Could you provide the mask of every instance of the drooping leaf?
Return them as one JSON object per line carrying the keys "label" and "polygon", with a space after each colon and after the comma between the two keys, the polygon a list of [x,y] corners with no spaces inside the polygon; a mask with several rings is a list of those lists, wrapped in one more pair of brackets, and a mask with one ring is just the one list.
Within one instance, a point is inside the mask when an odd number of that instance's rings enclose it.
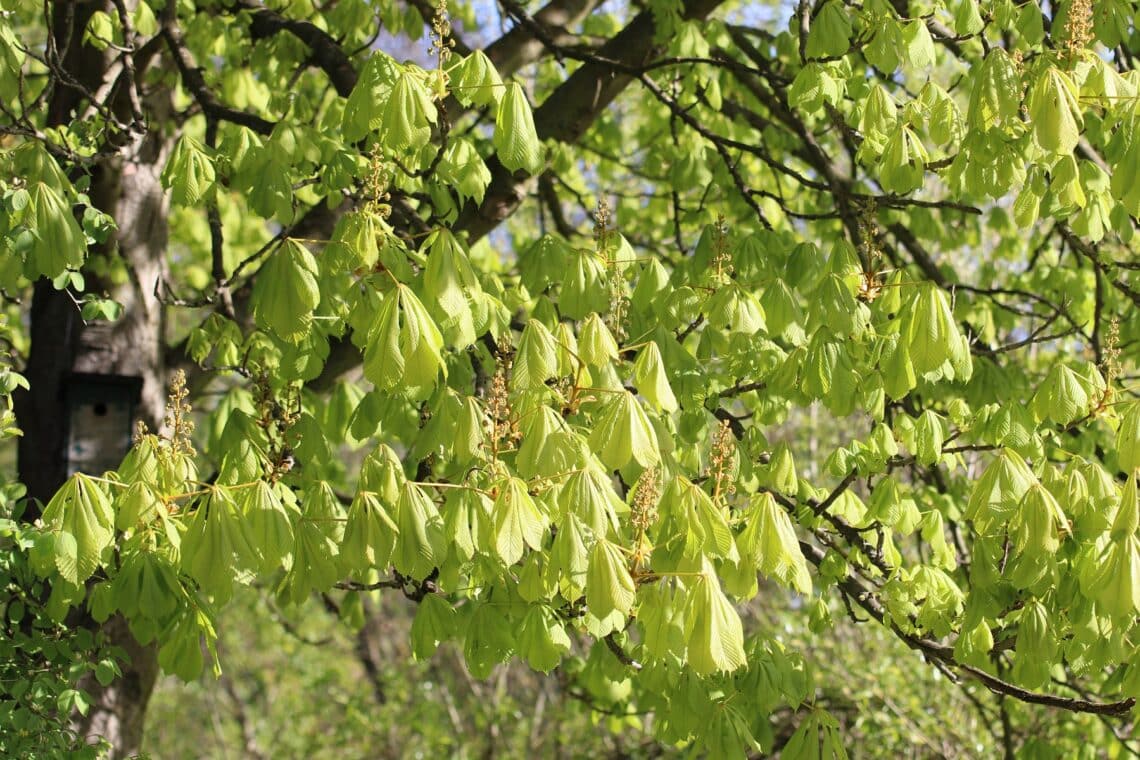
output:
{"label": "drooping leaf", "polygon": [[316,260],[301,242],[288,238],[269,257],[259,272],[255,282],[253,299],[255,319],[259,326],[272,331],[284,340],[297,341],[311,328],[313,312],[320,302],[321,296],[317,281],[318,271]]}
{"label": "drooping leaf", "polygon": [[686,620],[689,638],[687,650],[688,664],[695,672],[704,675],[720,672],[732,672],[745,665],[743,629],[739,615],[720,589],[716,576],[711,567],[707,562],[704,572],[698,577],[689,593]]}
{"label": "drooping leaf", "polygon": [[656,436],[645,412],[632,394],[622,391],[616,393],[596,423],[589,440],[591,448],[597,452],[602,462],[613,469],[620,469],[632,460],[644,467],[650,467],[661,460]]}
{"label": "drooping leaf", "polygon": [[521,559],[526,547],[537,550],[541,547],[547,520],[529,493],[525,482],[517,478],[510,478],[500,486],[498,495],[494,500],[493,519],[496,551],[501,560],[508,565],[513,565]]}
{"label": "drooping leaf", "polygon": [[530,175],[536,175],[543,165],[543,148],[536,132],[532,112],[522,87],[517,82],[508,82],[498,105],[494,136],[494,145],[503,166],[512,171],[523,171]]}
{"label": "drooping leaf", "polygon": [[600,619],[606,617],[616,611],[626,616],[630,613],[635,599],[636,589],[626,563],[626,559],[618,546],[604,539],[600,539],[594,543],[590,553],[585,587],[587,605],[591,613]]}

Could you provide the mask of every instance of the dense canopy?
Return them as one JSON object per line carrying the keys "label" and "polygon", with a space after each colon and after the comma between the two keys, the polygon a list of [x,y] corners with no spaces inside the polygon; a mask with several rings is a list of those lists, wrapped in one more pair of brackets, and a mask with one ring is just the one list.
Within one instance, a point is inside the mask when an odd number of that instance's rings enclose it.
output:
{"label": "dense canopy", "polygon": [[[549,675],[611,731],[643,737],[636,751],[841,757],[893,688],[879,682],[873,705],[835,680],[893,678],[929,704],[892,710],[905,721],[977,722],[953,752],[1050,757],[1140,752],[1131,721],[1140,687],[1140,558],[1137,223],[1140,212],[1140,41],[1135,0],[1015,3],[1011,0],[829,0],[776,4],[710,0],[479,2],[408,0],[116,0],[77,3],[0,0],[0,289],[4,308],[3,429],[19,459],[0,489],[0,574],[8,595],[0,653],[0,751],[46,758],[104,738],[120,756],[136,751],[156,671],[210,680],[228,667],[215,647],[226,604],[252,590],[287,612],[317,600],[352,624],[367,601],[399,593],[416,603],[409,653],[418,661],[451,646],[475,680],[514,660]],[[140,378],[133,443],[117,470],[88,472],[67,461],[74,373]],[[896,669],[854,658],[846,675],[828,662],[859,639]],[[870,735],[860,753],[888,755],[900,746]]]}

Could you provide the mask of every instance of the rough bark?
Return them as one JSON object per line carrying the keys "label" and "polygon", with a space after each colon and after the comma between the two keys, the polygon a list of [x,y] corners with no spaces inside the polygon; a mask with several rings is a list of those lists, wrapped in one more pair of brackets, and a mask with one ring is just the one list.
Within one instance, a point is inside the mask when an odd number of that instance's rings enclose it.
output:
{"label": "rough bark", "polygon": [[[155,283],[163,272],[167,233],[167,203],[158,178],[165,156],[165,146],[140,139],[133,160],[122,161],[103,170],[93,200],[103,209],[111,211],[119,227],[117,238],[119,252],[130,268],[130,280],[112,294],[124,307],[123,316],[114,324],[81,330],[73,370],[87,373],[124,375],[142,378],[142,393],[137,415],[152,431],[161,427],[165,396],[165,374],[163,350],[164,319],[162,305],[155,296]],[[123,676],[104,688],[92,679],[81,685],[94,697],[90,713],[76,721],[80,735],[98,734],[112,744],[112,758],[136,755],[141,746],[146,708],[157,677],[157,647],[139,645],[118,616],[101,627],[110,644],[124,648],[130,660],[122,666]]]}

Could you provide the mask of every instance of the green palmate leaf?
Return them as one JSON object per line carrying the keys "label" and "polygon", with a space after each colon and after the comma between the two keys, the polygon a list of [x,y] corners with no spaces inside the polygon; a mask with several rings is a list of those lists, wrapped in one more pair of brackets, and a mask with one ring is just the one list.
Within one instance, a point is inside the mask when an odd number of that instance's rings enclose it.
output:
{"label": "green palmate leaf", "polygon": [[1091,399],[1085,382],[1071,367],[1058,363],[1052,367],[1031,401],[1030,406],[1035,416],[1041,420],[1048,420],[1061,425],[1066,425],[1085,416],[1089,411]]}
{"label": "green palmate leaf", "polygon": [[411,626],[411,644],[413,656],[418,660],[423,661],[429,659],[435,652],[439,644],[455,636],[456,618],[455,611],[451,604],[438,594],[427,594],[420,603]]}
{"label": "green palmate leaf", "polygon": [[[664,517],[661,534],[665,535],[682,536],[687,546],[707,555],[735,560],[737,555],[734,539],[723,509],[717,505],[707,493],[691,481],[680,475],[670,481],[662,494],[659,507]],[[696,556],[691,550],[686,556]]]}
{"label": "green palmate leaf", "polygon": [[[378,242],[385,233],[383,220],[374,214],[366,212],[352,212],[344,215],[338,223],[333,235],[334,244],[342,244],[350,255],[344,263],[349,266],[372,268],[379,258]],[[326,256],[333,252],[333,245],[326,249]]]}
{"label": "green palmate leaf", "polygon": [[321,296],[317,281],[318,267],[315,258],[299,241],[289,238],[269,257],[259,272],[254,287],[253,299],[254,317],[260,327],[271,331],[283,339],[293,341],[299,340],[311,329],[313,312],[320,302]]}
{"label": "green palmate leaf", "polygon": [[595,312],[590,314],[584,321],[578,337],[578,355],[587,365],[598,367],[618,359],[618,346],[613,336],[599,315]]}
{"label": "green palmate leaf", "polygon": [[555,593],[556,585],[550,573],[545,571],[544,566],[545,562],[542,554],[537,552],[530,552],[526,557],[518,574],[518,585],[517,589],[520,597],[525,601],[533,604],[550,597]]}
{"label": "green palmate leaf", "polygon": [[566,430],[566,425],[561,416],[553,408],[542,406],[529,416],[523,428],[523,440],[516,458],[516,467],[520,475],[529,478],[537,476],[552,476],[560,472],[566,472],[574,467],[565,458],[559,450],[562,439],[558,434]]}
{"label": "green palmate leaf", "polygon": [[1089,196],[1085,194],[1084,186],[1081,180],[1081,171],[1073,156],[1066,155],[1059,158],[1052,170],[1052,180],[1049,185],[1053,200],[1059,213],[1072,213],[1089,204]]}
{"label": "green palmate leaf", "polygon": [[718,327],[726,328],[731,331],[743,333],[751,335],[765,328],[765,322],[763,309],[756,297],[738,285],[733,284],[718,289],[710,299],[707,308],[707,316],[710,323]]}
{"label": "green palmate leaf", "polygon": [[277,567],[290,552],[293,544],[293,533],[291,520],[277,488],[260,479],[254,486],[240,490],[240,502],[243,525],[250,547],[260,556],[260,569],[264,572]]}
{"label": "green palmate leaf", "polygon": [[478,400],[472,396],[463,399],[461,408],[456,418],[455,431],[452,452],[456,462],[466,464],[484,456],[486,415]]}
{"label": "green palmate leaf", "polygon": [[340,563],[348,572],[357,572],[370,568],[382,568],[388,566],[395,544],[398,528],[375,493],[361,490],[357,493],[348,510],[343,540],[340,552]]}
{"label": "green palmate leaf", "polygon": [[549,573],[560,581],[563,595],[569,599],[578,599],[586,588],[589,555],[587,530],[574,513],[566,511],[558,525],[550,555],[550,561],[547,566]]}
{"label": "green palmate leaf", "polygon": [[650,341],[640,351],[634,363],[633,372],[633,381],[641,395],[647,399],[658,412],[672,413],[678,409],[678,403],[669,382],[661,353],[656,342]]}
{"label": "green palmate leaf", "polygon": [[744,514],[745,526],[737,541],[742,557],[767,576],[771,577],[805,595],[812,592],[812,584],[806,561],[802,553],[791,519],[768,492],[754,495],[750,500],[748,509]]}
{"label": "green palmate leaf", "polygon": [[164,626],[179,607],[176,594],[179,587],[176,568],[164,557],[151,552],[138,552],[127,555],[124,559],[118,575],[113,581],[114,605],[132,621],[144,616],[160,626]]}
{"label": "green palmate leaf", "polygon": [[619,546],[603,539],[598,539],[594,544],[590,552],[586,580],[586,598],[587,606],[591,613],[600,619],[605,618],[615,611],[624,616],[630,614],[636,595],[636,588],[627,566],[626,559]]}
{"label": "green palmate leaf", "polygon": [[[933,553],[932,564],[949,572],[954,570],[957,565],[955,553],[947,541],[942,513],[934,509],[923,515],[922,521],[921,538],[929,544]],[[1038,518],[1034,517],[1034,522]]]}
{"label": "green palmate leaf", "polygon": [[966,518],[974,521],[980,531],[987,532],[1001,528],[1016,506],[1020,503],[1031,486],[1038,481],[1022,457],[1011,449],[1003,449],[989,465],[975,486],[966,509]]}
{"label": "green palmate leaf", "polygon": [[246,198],[253,210],[268,219],[272,219],[284,224],[293,219],[293,181],[290,166],[267,148],[259,152],[259,162],[252,159],[246,162],[249,166],[249,194]]}
{"label": "green palmate leaf", "polygon": [[688,633],[687,657],[689,666],[696,672],[703,675],[727,671],[734,671],[746,664],[742,625],[739,615],[721,590],[712,566],[706,561],[704,571],[694,584],[688,595],[688,604],[686,612],[686,625]]}
{"label": "green palmate leaf", "polygon": [[655,433],[644,410],[632,394],[625,390],[616,393],[597,420],[589,439],[590,448],[596,452],[603,463],[612,469],[620,469],[633,460],[643,467],[650,467],[660,461],[660,453]]}
{"label": "green palmate leaf", "polygon": [[643,633],[643,645],[651,658],[663,660],[673,658],[680,660],[684,658],[686,641],[684,628],[685,596],[679,585],[668,579],[640,586],[638,592],[638,610],[637,621]]}
{"label": "green palmate leaf", "polygon": [[516,644],[511,622],[494,603],[481,603],[476,605],[468,620],[464,646],[464,655],[469,670],[474,678],[487,678],[497,663],[505,661],[514,651]]}
{"label": "green palmate leaf", "polygon": [[482,291],[465,251],[457,239],[445,228],[433,232],[424,243],[428,253],[427,264],[424,271],[424,288],[440,315],[439,326],[451,345],[457,348],[464,348],[474,342],[476,336],[470,300]]}
{"label": "green palmate leaf", "polygon": [[559,322],[553,333],[556,345],[558,366],[556,376],[576,376],[581,369],[583,381],[588,375],[588,370],[584,369],[585,363],[580,357],[577,337],[574,332],[573,328],[568,322]]}
{"label": "green palmate leaf", "polygon": [[62,577],[72,584],[80,584],[87,580],[102,563],[102,556],[112,540],[114,519],[110,501],[95,481],[80,473],[70,478],[45,507],[42,518],[45,525],[56,535],[56,566]]}
{"label": "green palmate leaf", "polygon": [[442,359],[443,338],[438,328],[420,301],[408,287],[400,283],[385,298],[370,328],[364,353],[364,376],[383,390],[391,390],[399,386],[413,392],[421,392],[435,385],[441,372],[446,378],[446,368]]}
{"label": "green palmate leaf", "polygon": [[824,65],[812,62],[801,68],[788,91],[790,104],[808,112],[818,111],[826,103],[835,104],[843,97],[844,87],[842,80],[835,78],[831,69]]}
{"label": "green palmate leaf", "polygon": [[1136,182],[1134,178],[1140,175],[1140,134],[1137,129],[1135,121],[1130,125],[1132,137],[1120,160],[1114,168],[1111,183],[1111,188],[1113,196],[1122,203],[1130,215],[1134,217],[1140,217],[1140,182]]}
{"label": "green palmate leaf", "polygon": [[955,143],[961,139],[965,130],[963,117],[956,102],[945,90],[933,83],[928,83],[921,92],[921,100],[929,105],[928,120],[928,135],[935,144],[942,145]]}
{"label": "green palmate leaf", "polygon": [[381,138],[384,145],[396,152],[416,151],[427,143],[431,135],[431,123],[435,123],[437,116],[436,109],[427,90],[418,76],[405,68],[395,80],[381,118]]}
{"label": "green palmate leaf", "polygon": [[787,335],[791,326],[803,323],[803,311],[798,300],[784,280],[780,279],[768,286],[760,297],[760,302],[764,312],[767,325],[772,335]]}
{"label": "green palmate leaf", "polygon": [[442,560],[446,550],[444,540],[443,523],[435,504],[417,484],[406,482],[402,488],[396,510],[397,537],[392,557],[392,564],[399,573],[416,580],[426,578]]}
{"label": "green palmate leaf", "polygon": [[536,132],[532,113],[524,91],[520,85],[511,81],[506,86],[498,106],[494,136],[494,147],[503,166],[512,171],[523,171],[530,175],[537,175],[543,164],[543,149]]}
{"label": "green palmate leaf", "polygon": [[1028,106],[1036,140],[1043,149],[1051,153],[1068,154],[1074,150],[1079,139],[1083,121],[1082,113],[1077,98],[1077,90],[1068,75],[1054,67],[1049,67],[1032,89],[1028,101]]}
{"label": "green palmate leaf", "polygon": [[960,0],[954,15],[954,28],[957,34],[964,36],[978,34],[984,29],[985,25],[981,16],[976,0]]}
{"label": "green palmate leaf", "polygon": [[852,29],[851,18],[843,4],[835,0],[831,0],[824,4],[817,15],[812,21],[807,40],[806,55],[810,58],[831,58],[845,55],[850,47]]}
{"label": "green palmate leaf", "polygon": [[149,4],[144,2],[139,4],[132,13],[133,21],[133,25],[136,32],[144,37],[149,37],[155,35],[158,31],[158,22]]}
{"label": "green palmate leaf", "polygon": [[102,11],[97,11],[91,15],[84,33],[84,42],[90,44],[98,50],[104,50],[111,44],[116,43],[116,37],[122,37],[115,34],[116,26],[110,15]]}
{"label": "green palmate leaf", "polygon": [[178,676],[186,682],[192,681],[200,676],[204,663],[201,640],[201,633],[195,614],[188,612],[182,616],[179,622],[166,637],[166,643],[159,649],[158,660],[163,669]]}
{"label": "green palmate leaf", "polygon": [[157,516],[160,503],[158,494],[153,487],[145,482],[135,482],[120,492],[115,499],[115,526],[117,530],[127,530],[135,527],[139,523],[149,522]]}
{"label": "green palmate leaf", "polygon": [[945,426],[941,417],[931,410],[926,410],[917,420],[914,427],[915,455],[919,463],[927,465],[932,465],[938,461],[941,456],[943,443],[945,436]]}
{"label": "green palmate leaf", "polygon": [[37,182],[30,187],[28,207],[28,225],[31,230],[32,238],[29,250],[28,269],[30,274],[55,278],[68,269],[77,269],[82,265],[87,248],[84,236],[68,204],[53,188],[42,182]]}
{"label": "green palmate leaf", "polygon": [[379,128],[384,113],[383,108],[388,99],[388,94],[400,73],[397,65],[390,57],[381,52],[375,51],[361,69],[360,74],[344,108],[342,127],[346,139],[352,141],[360,140],[369,132]]}
{"label": "green palmate leaf", "polygon": [[1021,6],[1017,21],[1017,29],[1028,44],[1039,45],[1044,36],[1043,15],[1040,7],[1035,7],[1028,4]]}
{"label": "green palmate leaf", "polygon": [[1088,585],[1089,589],[1096,599],[1099,608],[1112,617],[1131,620],[1140,610],[1140,538],[1134,535],[1109,541],[1098,560],[1096,568]]}
{"label": "green palmate leaf", "polygon": [[236,568],[255,567],[259,557],[251,546],[242,525],[242,517],[238,506],[228,489],[218,488],[211,492],[209,499],[199,503],[193,514],[183,541],[182,568],[197,581],[201,588],[220,602],[227,600],[232,593]]}
{"label": "green palmate leaf", "polygon": [[1049,611],[1038,601],[1030,601],[1018,612],[1018,629],[1016,647],[1017,660],[1015,664],[1015,673],[1020,680],[1035,688],[1041,688],[1048,680],[1051,666],[1056,654],[1056,641],[1050,630],[1049,619]]}
{"label": "green palmate leaf", "polygon": [[704,746],[712,757],[725,758],[745,758],[762,749],[761,745],[753,736],[750,722],[741,710],[730,704],[724,704],[716,711],[702,738]]}
{"label": "green palmate leaf", "polygon": [[936,59],[934,44],[926,23],[923,19],[915,19],[903,25],[902,32],[904,46],[903,51],[906,63],[909,67],[922,69],[933,65]]}
{"label": "green palmate leaf", "polygon": [[955,643],[955,655],[960,661],[982,667],[988,662],[994,645],[993,633],[989,625],[983,621],[968,630],[964,630]]}
{"label": "green palmate leaf", "polygon": [[497,70],[493,64],[481,50],[477,50],[465,57],[451,77],[451,89],[458,101],[465,105],[491,106],[497,104],[503,93],[503,83]]}
{"label": "green palmate leaf", "polygon": [[906,329],[907,345],[910,360],[915,371],[921,374],[936,372],[952,377],[956,375],[968,379],[972,366],[972,361],[966,339],[958,330],[946,292],[931,283],[926,283],[919,287],[910,306]]}
{"label": "green palmate leaf", "polygon": [[481,203],[491,179],[490,171],[477,150],[470,140],[462,139],[453,139],[447,148],[437,170],[439,177],[455,188],[461,201],[470,199]]}
{"label": "green palmate leaf", "polygon": [[1116,440],[1116,448],[1118,460],[1121,469],[1128,473],[1134,473],[1140,466],[1140,402],[1131,402],[1126,406],[1117,431]]}
{"label": "green palmate leaf", "polygon": [[[655,538],[657,544],[682,560],[684,565],[699,559],[707,546],[714,546],[717,537],[710,537],[698,511],[698,502],[710,497],[684,476],[675,476],[667,484],[659,499],[657,507],[660,514],[660,523]],[[720,539],[725,550],[721,554],[731,553],[734,549],[730,530],[726,535],[722,532]]]}
{"label": "green palmate leaf", "polygon": [[900,64],[900,54],[902,46],[902,30],[900,24],[893,19],[884,17],[877,20],[874,34],[869,43],[863,48],[863,52],[868,62],[880,70],[886,72],[894,72]]}
{"label": "green palmate leaf", "polygon": [[903,335],[888,340],[884,346],[879,367],[881,372],[885,392],[893,399],[901,399],[917,386],[917,377],[914,365],[911,360],[907,336]]}
{"label": "green palmate leaf", "polygon": [[543,606],[532,606],[524,618],[518,632],[517,639],[518,652],[533,669],[547,673],[554,669],[561,662],[563,655],[569,651],[571,642],[563,626],[550,608]]}
{"label": "green palmate leaf", "polygon": [[555,279],[562,281],[559,305],[564,315],[577,319],[583,318],[592,312],[603,312],[609,308],[609,295],[605,286],[606,278],[604,263],[600,257],[592,252],[579,252],[570,254],[569,264],[566,271],[558,273]]}
{"label": "green palmate leaf", "polygon": [[517,478],[511,478],[501,484],[493,509],[494,540],[496,552],[502,561],[508,565],[513,565],[521,559],[526,547],[537,550],[541,547],[548,519],[530,494],[525,482]]}
{"label": "green palmate leaf", "polygon": [[1015,200],[1013,208],[1015,222],[1022,227],[1027,227],[1037,220],[1039,213],[1041,202],[1048,188],[1045,179],[1044,172],[1034,171],[1030,173],[1030,180],[1025,184]]}
{"label": "green palmate leaf", "polygon": [[487,522],[487,516],[491,510],[489,498],[475,491],[464,489],[449,489],[441,513],[444,523],[444,534],[450,543],[455,556],[464,560],[472,559],[478,547],[482,548],[481,534],[488,532],[481,527]]}
{"label": "green palmate leaf", "polygon": [[886,191],[905,195],[921,187],[926,163],[929,157],[920,139],[906,124],[896,127],[886,142],[878,168],[880,183]]}
{"label": "green palmate leaf", "polygon": [[515,390],[527,390],[537,388],[556,375],[558,368],[558,354],[557,345],[553,336],[539,320],[530,319],[524,328],[519,342],[512,370],[511,385]]}
{"label": "green palmate leaf", "polygon": [[[295,529],[292,553],[292,564],[282,582],[282,592],[285,598],[294,604],[301,604],[314,592],[327,592],[341,576],[336,561],[339,550],[336,542],[322,528],[322,523],[307,519],[299,521]],[[321,518],[326,524],[329,518]]]}
{"label": "green palmate leaf", "polygon": [[790,448],[786,442],[780,442],[771,454],[766,470],[764,482],[769,487],[780,493],[787,495],[795,495],[798,491],[798,480],[794,458]]}
{"label": "green palmate leaf", "polygon": [[996,46],[988,54],[978,70],[976,81],[972,90],[968,118],[970,127],[983,130],[1007,125],[1017,120],[1021,103],[1022,85],[1015,66],[1006,51]]}
{"label": "green palmate leaf", "polygon": [[381,444],[368,455],[361,464],[359,486],[359,490],[375,493],[384,505],[395,505],[400,496],[406,478],[399,457],[391,447]]}
{"label": "green palmate leaf", "polygon": [[207,195],[214,185],[216,174],[213,162],[203,146],[192,138],[183,135],[176,144],[161,175],[161,181],[164,187],[170,190],[172,203],[179,205],[195,206]]}
{"label": "green palmate leaf", "polygon": [[1140,503],[1137,496],[1137,483],[1135,475],[1130,475],[1127,479],[1121,494],[1119,505],[1111,527],[1111,538],[1119,539],[1135,535],[1140,524]]}
{"label": "green palmate leaf", "polygon": [[1060,506],[1051,493],[1038,483],[1034,483],[1027,491],[1014,520],[1014,544],[1020,551],[1038,555],[1055,553],[1060,546],[1060,536],[1068,531],[1068,523]]}
{"label": "green palmate leaf", "polygon": [[594,468],[586,468],[573,473],[568,477],[558,495],[558,503],[561,508],[576,515],[584,526],[588,527],[598,538],[617,534],[619,529],[617,513],[626,511],[627,507],[614,490],[609,478]]}
{"label": "green palmate leaf", "polygon": [[870,149],[881,152],[895,129],[897,121],[897,108],[891,96],[884,86],[878,85],[872,89],[863,110],[859,125],[864,137],[864,146]]}

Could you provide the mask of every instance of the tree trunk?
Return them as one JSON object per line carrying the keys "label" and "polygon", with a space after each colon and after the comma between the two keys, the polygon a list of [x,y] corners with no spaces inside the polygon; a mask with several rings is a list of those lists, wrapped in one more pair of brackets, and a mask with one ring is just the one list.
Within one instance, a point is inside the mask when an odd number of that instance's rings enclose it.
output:
{"label": "tree trunk", "polygon": [[[164,273],[168,206],[159,178],[169,147],[163,136],[149,133],[132,135],[114,156],[95,166],[90,196],[94,205],[113,216],[118,228],[113,242],[131,277],[118,288],[87,276],[87,289],[104,289],[125,308],[118,322],[85,325],[72,298],[46,281],[36,282],[31,310],[31,347],[25,374],[32,388],[16,397],[16,414],[24,434],[18,448],[19,475],[33,498],[46,502],[67,477],[68,414],[63,395],[67,375],[76,372],[139,378],[143,387],[135,415],[154,431],[161,427],[165,400],[164,311],[155,294],[156,281]],[[145,713],[158,671],[156,646],[139,646],[122,618],[115,616],[99,628],[107,643],[125,650],[130,660],[121,664],[123,676],[104,688],[91,678],[79,684],[93,699],[87,716],[75,716],[73,728],[83,737],[101,737],[110,743],[115,759],[139,753]],[[82,43],[83,30],[95,10],[115,11],[105,2],[59,2],[53,5],[52,29],[67,74],[94,91],[106,72],[107,57]],[[52,125],[65,124],[76,110],[87,106],[77,88],[57,86],[49,103],[48,120]],[[130,119],[125,102],[114,106]],[[38,516],[38,508],[31,509],[29,520]]]}

